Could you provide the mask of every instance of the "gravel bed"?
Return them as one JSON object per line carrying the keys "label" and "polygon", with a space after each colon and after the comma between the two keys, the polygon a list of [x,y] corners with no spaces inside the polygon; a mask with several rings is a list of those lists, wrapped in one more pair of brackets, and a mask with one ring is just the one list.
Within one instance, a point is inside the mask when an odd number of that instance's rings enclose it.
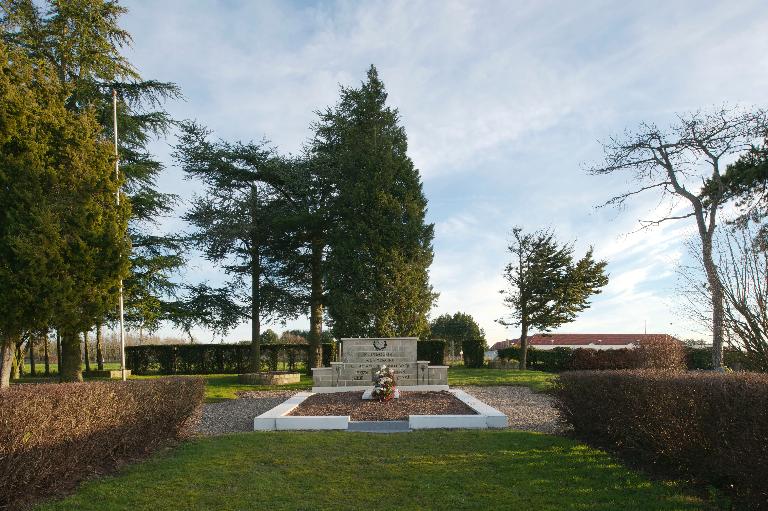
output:
{"label": "gravel bed", "polygon": [[253,421],[255,417],[282,403],[296,393],[296,391],[250,391],[242,393],[238,399],[224,401],[219,403],[208,403],[204,405],[201,419],[196,429],[197,433],[204,435],[217,435],[236,432],[248,432],[253,431]]}
{"label": "gravel bed", "polygon": [[[459,388],[508,415],[510,429],[534,431],[550,434],[562,434],[566,429],[552,403],[552,398],[546,394],[536,393],[525,387],[505,386],[464,386]],[[294,395],[297,391],[251,391],[242,393],[238,399],[215,403],[205,404],[201,420],[197,427],[197,432],[204,435],[216,435],[235,432],[253,432],[253,419]],[[424,394],[419,392],[402,392],[403,397],[395,402],[395,407],[390,407],[392,402],[377,408],[388,413],[393,412],[391,418],[367,419],[361,420],[398,420],[407,419],[408,412],[400,414],[397,402],[406,399],[408,394]],[[359,403],[361,392],[345,393],[355,395],[355,401]],[[432,413],[458,413],[454,411],[436,411]],[[333,394],[318,394],[317,396],[330,396]],[[353,415],[348,413],[336,413],[340,415]],[[379,403],[366,402],[371,406]],[[409,413],[426,413],[421,411]],[[360,420],[353,416],[353,420]]]}
{"label": "gravel bed", "polygon": [[545,394],[535,393],[526,387],[512,386],[468,386],[459,388],[500,411],[508,416],[509,428],[513,429],[540,432],[550,434],[561,434],[566,430],[566,426],[561,422],[559,414],[553,405],[553,398]]}
{"label": "gravel bed", "polygon": [[354,392],[328,393],[311,395],[289,414],[293,416],[329,416],[333,415],[350,416],[351,421],[385,421],[408,420],[408,415],[476,415],[475,411],[447,391],[433,392],[400,391],[400,399],[393,399],[385,403],[372,400],[361,400],[362,391]]}

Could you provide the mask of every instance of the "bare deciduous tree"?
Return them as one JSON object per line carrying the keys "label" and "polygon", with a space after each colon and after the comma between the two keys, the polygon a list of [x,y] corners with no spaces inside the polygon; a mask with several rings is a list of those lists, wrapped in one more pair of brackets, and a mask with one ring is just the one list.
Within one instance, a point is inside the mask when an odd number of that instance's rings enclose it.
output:
{"label": "bare deciduous tree", "polygon": [[[768,372],[768,255],[761,243],[761,230],[753,224],[748,224],[740,228],[723,230],[714,240],[713,247],[724,297],[724,329],[728,344],[745,353],[753,369]],[[700,255],[700,250],[696,250],[697,266],[688,266],[681,268],[680,274],[684,283],[683,292],[688,304],[688,310],[694,318],[703,319],[711,309],[708,298],[709,292],[707,282],[701,278],[702,261]]]}
{"label": "bare deciduous tree", "polygon": [[[626,132],[622,138],[613,138],[604,144],[605,160],[602,164],[587,168],[591,174],[600,175],[622,171],[630,173],[637,185],[634,189],[610,199],[604,205],[623,206],[628,199],[647,191],[660,192],[662,201],[669,199],[669,211],[662,217],[641,221],[642,229],[669,221],[691,218],[695,220],[701,247],[702,260],[707,278],[712,306],[713,368],[722,369],[723,327],[724,308],[722,286],[712,252],[712,242],[717,225],[717,213],[726,200],[725,188],[722,182],[722,175],[730,158],[749,149],[754,141],[765,133],[768,123],[765,110],[747,111],[736,109],[721,108],[717,110],[677,116],[677,121],[665,130],[644,122],[634,131]],[[709,183],[707,196],[701,192],[705,183]],[[680,206],[684,206],[683,211],[677,214]]]}

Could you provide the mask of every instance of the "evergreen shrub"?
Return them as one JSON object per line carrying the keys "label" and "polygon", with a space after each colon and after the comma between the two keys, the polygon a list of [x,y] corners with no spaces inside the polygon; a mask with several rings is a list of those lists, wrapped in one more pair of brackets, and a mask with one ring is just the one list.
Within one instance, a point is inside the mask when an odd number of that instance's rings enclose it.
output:
{"label": "evergreen shrub", "polygon": [[483,367],[484,363],[485,347],[485,341],[480,339],[474,339],[470,340],[462,340],[462,347],[464,366],[470,368],[478,368]]}
{"label": "evergreen shrub", "polygon": [[441,339],[434,339],[430,340],[421,340],[417,342],[417,360],[428,360],[431,365],[445,365],[445,359],[446,341]]}
{"label": "evergreen shrub", "polygon": [[[151,345],[131,346],[126,348],[126,360],[128,368],[136,375],[157,374],[238,374],[250,372],[250,344],[185,344],[183,345]],[[300,362],[306,364],[309,346],[305,344],[261,344],[261,370],[277,371],[278,362],[283,361],[288,365],[289,370],[295,370]],[[335,343],[322,343],[323,366],[330,366],[330,361],[335,360],[336,347]]]}

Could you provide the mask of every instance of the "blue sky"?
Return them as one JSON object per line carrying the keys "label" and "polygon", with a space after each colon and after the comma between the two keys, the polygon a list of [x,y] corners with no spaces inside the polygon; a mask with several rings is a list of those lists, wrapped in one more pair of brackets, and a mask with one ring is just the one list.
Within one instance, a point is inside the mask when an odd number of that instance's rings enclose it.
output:
{"label": "blue sky", "polygon": [[[508,233],[515,224],[529,230],[552,227],[562,240],[575,240],[579,254],[594,244],[597,257],[608,258],[611,282],[575,322],[559,330],[571,332],[643,332],[666,332],[685,337],[701,337],[701,328],[687,320],[679,308],[677,266],[686,258],[685,239],[693,233],[691,223],[682,221],[634,234],[639,218],[649,218],[659,206],[657,196],[641,196],[623,211],[594,207],[631,185],[622,176],[592,177],[582,168],[601,159],[600,141],[646,120],[665,125],[676,113],[722,105],[768,105],[768,14],[764,1],[526,2],[403,2],[123,1],[130,11],[122,20],[135,39],[127,54],[145,78],[177,82],[186,98],[167,106],[176,119],[196,119],[227,140],[270,140],[282,153],[296,152],[308,138],[315,111],[336,103],[339,84],[358,85],[370,63],[376,65],[409,136],[409,154],[421,172],[429,205],[428,220],[435,223],[435,256],[430,279],[440,298],[431,316],[459,310],[473,315],[493,342],[518,335],[493,321],[505,313],[501,300]],[[159,185],[188,199],[201,185],[187,181],[172,163],[168,139],[157,142],[152,148],[168,165]],[[186,271],[188,280],[221,279],[215,267],[195,256]],[[232,340],[249,338],[249,325],[243,325],[229,335]],[[174,231],[185,228],[177,218],[168,218],[163,227]],[[287,326],[304,329],[309,323],[303,318]],[[209,332],[197,331],[199,341],[212,340]]]}

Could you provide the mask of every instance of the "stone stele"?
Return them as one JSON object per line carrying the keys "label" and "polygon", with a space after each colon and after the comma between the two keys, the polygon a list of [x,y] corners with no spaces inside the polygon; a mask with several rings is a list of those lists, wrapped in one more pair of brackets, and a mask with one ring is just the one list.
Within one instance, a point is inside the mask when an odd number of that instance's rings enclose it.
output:
{"label": "stone stele", "polygon": [[398,387],[410,387],[432,385],[447,385],[447,366],[430,366],[428,361],[417,361],[417,337],[402,337],[400,338],[346,338],[341,340],[341,361],[331,363],[331,367],[313,368],[313,380],[315,388],[328,387],[367,387],[372,385],[373,374],[380,366],[385,365],[394,371]]}

